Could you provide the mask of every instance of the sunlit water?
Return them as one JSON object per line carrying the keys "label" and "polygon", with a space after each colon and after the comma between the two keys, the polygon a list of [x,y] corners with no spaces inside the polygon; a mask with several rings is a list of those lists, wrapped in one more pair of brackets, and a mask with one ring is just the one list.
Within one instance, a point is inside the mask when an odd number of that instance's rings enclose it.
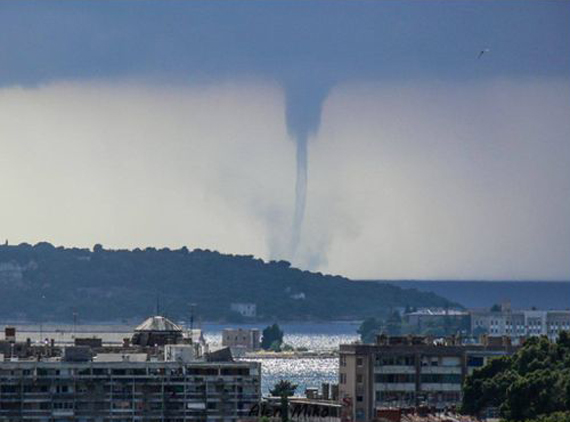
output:
{"label": "sunlit water", "polygon": [[[280,324],[280,328],[284,331],[284,342],[295,347],[305,347],[311,350],[318,351],[337,350],[340,343],[349,343],[357,339],[356,331],[358,327],[358,323],[344,322],[336,323],[316,323],[294,324]],[[203,326],[208,342],[213,345],[220,345],[221,341],[221,333],[223,329],[228,327],[228,325],[211,324],[204,324]],[[241,328],[258,328],[261,332],[268,324],[249,324],[247,325],[240,325]]]}
{"label": "sunlit water", "polygon": [[320,390],[322,383],[338,383],[338,358],[309,358],[287,359],[272,358],[264,359],[243,359],[246,360],[254,360],[262,363],[262,394],[267,395],[269,391],[278,381],[283,379],[291,381],[298,386],[296,392],[297,395],[304,395],[305,389],[310,388],[317,388]]}
{"label": "sunlit water", "polygon": [[[262,363],[262,388],[263,394],[268,394],[270,388],[281,379],[290,380],[298,385],[297,394],[303,394],[306,388],[320,388],[323,382],[334,383],[338,382],[338,358],[332,357],[317,357],[313,358],[272,358],[254,359]],[[29,338],[33,342],[38,342],[45,339],[54,339],[57,344],[72,344],[75,337],[101,337],[105,343],[113,343],[120,344],[124,338],[129,338],[132,334],[133,326],[123,325],[82,325],[46,324],[42,325],[16,324],[17,332],[17,341],[25,341]],[[338,349],[339,344],[352,342],[358,339],[356,332],[358,323],[334,323],[280,324],[281,329],[285,332],[284,342],[296,348],[304,347],[312,351],[324,352]],[[206,339],[213,349],[221,346],[221,333],[224,328],[239,326],[228,324],[202,324]],[[257,328],[261,330],[268,324],[238,325],[242,328]],[[0,325],[3,331],[4,325]]]}
{"label": "sunlit water", "polygon": [[[262,362],[262,391],[264,395],[268,394],[270,388],[281,379],[287,379],[298,385],[296,394],[304,394],[306,388],[321,388],[321,383],[338,383],[338,357],[323,357],[321,358],[308,358],[290,359],[276,358],[248,359]],[[324,352],[338,349],[339,344],[350,343],[358,339],[357,331],[358,323],[328,323],[326,324],[285,324],[279,325],[285,334],[284,342],[295,347],[305,347],[310,350]],[[204,328],[208,342],[214,345],[219,345],[221,341],[221,330],[226,326],[212,325],[205,324]],[[262,329],[267,325],[250,325],[246,327],[256,327]]]}

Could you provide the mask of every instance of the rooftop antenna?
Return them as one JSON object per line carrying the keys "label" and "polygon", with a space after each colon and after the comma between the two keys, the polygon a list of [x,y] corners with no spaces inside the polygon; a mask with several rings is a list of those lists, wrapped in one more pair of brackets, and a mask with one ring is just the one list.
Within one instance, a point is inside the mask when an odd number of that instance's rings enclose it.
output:
{"label": "rooftop antenna", "polygon": [[195,303],[191,303],[190,306],[190,329],[191,333],[194,327],[194,313],[196,304]]}
{"label": "rooftop antenna", "polygon": [[78,312],[76,307],[74,307],[73,310],[73,334],[74,338],[76,336],[76,332],[78,316]]}

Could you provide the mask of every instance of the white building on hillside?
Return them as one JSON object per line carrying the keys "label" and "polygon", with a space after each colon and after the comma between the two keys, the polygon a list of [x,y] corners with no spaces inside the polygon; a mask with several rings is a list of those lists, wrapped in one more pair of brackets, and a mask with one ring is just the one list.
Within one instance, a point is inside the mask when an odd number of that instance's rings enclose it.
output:
{"label": "white building on hillside", "polygon": [[245,317],[255,317],[256,315],[256,304],[252,303],[232,303],[230,308],[231,310],[239,313],[240,314]]}

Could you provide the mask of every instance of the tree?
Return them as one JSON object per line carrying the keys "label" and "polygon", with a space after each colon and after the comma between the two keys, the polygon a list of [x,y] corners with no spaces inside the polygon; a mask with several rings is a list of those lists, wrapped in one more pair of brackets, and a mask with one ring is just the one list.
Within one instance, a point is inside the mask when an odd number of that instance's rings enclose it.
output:
{"label": "tree", "polygon": [[542,416],[538,418],[533,420],[532,422],[566,422],[570,421],[570,412],[555,412],[548,415]]}
{"label": "tree", "polygon": [[272,342],[269,348],[269,350],[273,351],[274,352],[281,352],[282,350],[282,343],[278,340],[276,340]]}
{"label": "tree", "polygon": [[497,304],[494,304],[490,309],[491,312],[501,312],[502,310],[502,309],[501,305]]}
{"label": "tree", "polygon": [[[348,316],[364,318],[383,308],[419,303],[434,307],[443,307],[447,300],[431,294],[378,283],[354,282],[339,276],[321,275],[293,268],[286,262],[269,264],[250,256],[227,255],[205,250],[138,248],[131,250],[111,250],[98,243],[89,248],[67,248],[41,243],[34,246],[29,244],[11,245],[0,244],[0,262],[23,267],[21,282],[4,284],[0,300],[0,318],[15,319],[66,321],[69,315],[69,302],[81,310],[82,319],[88,319],[92,321],[134,319],[144,319],[154,304],[157,287],[164,290],[164,308],[176,319],[188,319],[189,303],[199,303],[197,311],[204,320],[227,321],[226,311],[232,304],[241,302],[256,303],[259,317],[288,320],[337,320]],[[290,295],[302,292],[306,295],[304,300],[294,300]],[[356,299],[359,305],[356,309],[347,297]]]}
{"label": "tree", "polygon": [[262,349],[266,350],[270,350],[272,347],[276,349],[275,341],[280,348],[283,341],[283,337],[284,333],[283,332],[278,325],[279,324],[274,323],[274,324],[265,328],[262,333],[262,338],[261,345]]}
{"label": "tree", "polygon": [[288,413],[289,409],[288,398],[294,395],[297,385],[287,380],[280,380],[277,384],[276,383],[271,391],[270,389],[270,395],[274,397],[281,397],[281,416],[282,422],[287,422],[289,418]]}
{"label": "tree", "polygon": [[270,395],[274,397],[289,397],[293,396],[298,386],[290,381],[288,380],[279,380],[270,391]]}
{"label": "tree", "polygon": [[462,412],[474,415],[479,413],[486,407],[499,407],[504,400],[505,396],[505,392],[512,380],[510,376],[505,376],[511,364],[509,357],[499,357],[492,360],[483,367],[474,371],[472,375],[467,378],[463,390]]}
{"label": "tree", "polygon": [[374,342],[376,334],[380,334],[383,325],[381,321],[373,317],[371,317],[364,320],[361,324],[357,331],[360,336],[362,343],[370,343]]}
{"label": "tree", "polygon": [[393,336],[397,336],[402,334],[402,320],[400,315],[398,311],[394,311],[387,320],[386,323],[386,328],[389,335]]}
{"label": "tree", "polygon": [[508,420],[520,421],[533,419],[556,412],[568,412],[570,408],[570,340],[567,333],[562,332],[557,342],[551,342],[545,337],[534,337],[527,340],[522,348],[510,357],[495,358],[466,378],[463,397],[462,412],[475,415],[489,407],[498,407],[502,416]]}

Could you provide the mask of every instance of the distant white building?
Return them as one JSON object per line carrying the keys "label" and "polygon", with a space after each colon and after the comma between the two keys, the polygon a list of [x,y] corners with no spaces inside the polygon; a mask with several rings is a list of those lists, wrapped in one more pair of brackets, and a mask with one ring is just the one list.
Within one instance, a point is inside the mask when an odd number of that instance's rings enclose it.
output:
{"label": "distant white building", "polygon": [[420,331],[431,325],[429,324],[443,324],[447,321],[455,323],[461,323],[465,322],[465,326],[467,327],[469,323],[469,313],[465,311],[453,309],[442,309],[438,308],[434,309],[424,308],[426,309],[419,309],[412,312],[404,313],[404,318],[407,323],[416,327]]}
{"label": "distant white building", "polygon": [[232,311],[238,312],[240,314],[245,317],[255,317],[256,315],[256,304],[252,303],[232,303],[230,307]]}
{"label": "distant white building", "polygon": [[484,333],[490,336],[507,336],[515,339],[524,337],[541,336],[546,336],[551,340],[556,340],[561,331],[570,331],[570,310],[513,310],[504,307],[499,311],[471,311],[471,329],[473,334],[477,334]]}

